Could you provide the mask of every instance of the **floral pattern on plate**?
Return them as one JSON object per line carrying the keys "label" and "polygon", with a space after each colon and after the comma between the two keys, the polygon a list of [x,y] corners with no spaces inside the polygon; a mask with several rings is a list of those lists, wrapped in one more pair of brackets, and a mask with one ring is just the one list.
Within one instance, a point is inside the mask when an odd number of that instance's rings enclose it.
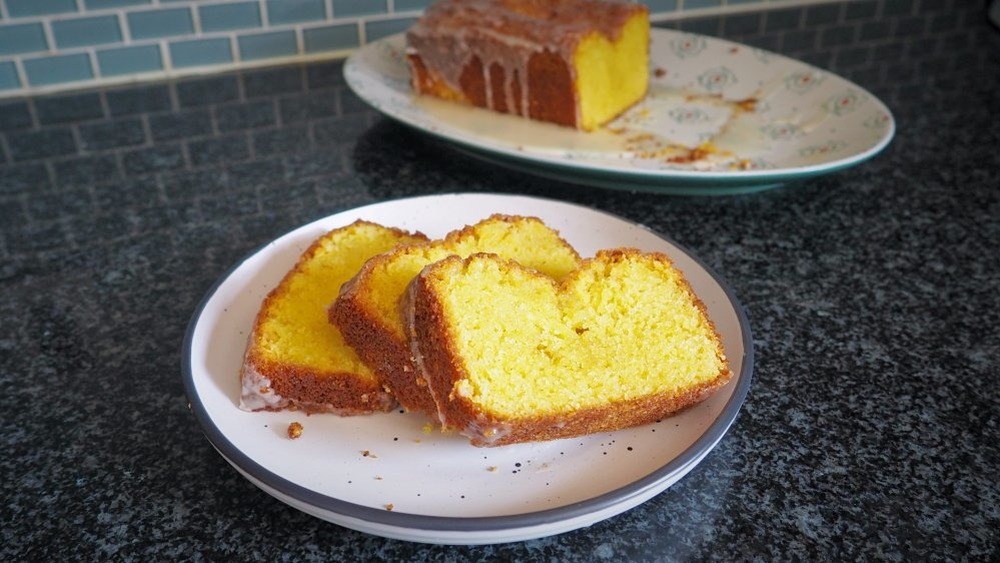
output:
{"label": "floral pattern on plate", "polygon": [[402,35],[392,36],[362,48],[349,58],[344,71],[349,85],[362,99],[389,116],[454,143],[476,155],[518,165],[531,172],[533,166],[549,170],[549,176],[561,171],[584,183],[590,174],[604,179],[639,180],[664,191],[677,182],[694,181],[701,186],[774,183],[824,173],[858,163],[878,153],[891,140],[895,129],[892,115],[883,103],[860,87],[836,75],[777,54],[716,38],[653,28],[651,35],[650,89],[645,99],[598,131],[587,133],[412,94]]}

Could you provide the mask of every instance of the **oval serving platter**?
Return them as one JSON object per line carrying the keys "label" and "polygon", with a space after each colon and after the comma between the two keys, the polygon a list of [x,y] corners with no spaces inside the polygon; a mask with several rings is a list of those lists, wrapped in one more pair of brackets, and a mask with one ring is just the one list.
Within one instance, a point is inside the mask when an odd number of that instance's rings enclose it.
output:
{"label": "oval serving platter", "polygon": [[646,99],[598,131],[587,133],[412,94],[404,53],[405,40],[402,34],[378,40],[352,53],[343,69],[348,85],[362,100],[391,118],[448,142],[468,155],[528,173],[602,187],[674,194],[724,194],[756,191],[857,165],[879,153],[892,139],[896,127],[890,110],[874,95],[840,76],[771,52],[712,37],[656,28],[651,30],[649,93]]}
{"label": "oval serving platter", "polygon": [[[208,292],[194,314],[185,337],[182,364],[184,380],[191,407],[211,444],[245,477],[267,493],[297,509],[345,527],[390,538],[444,544],[487,544],[538,538],[584,527],[628,510],[658,494],[688,473],[716,446],[735,419],[750,386],[753,363],[752,341],[747,317],[729,287],[700,260],[664,236],[609,214],[569,203],[523,196],[483,194],[450,194],[400,199],[349,210],[309,223],[265,245],[232,268]],[[262,300],[314,239],[331,229],[363,219],[437,236],[495,213],[519,214],[527,210],[556,229],[586,257],[600,249],[625,246],[666,253],[687,277],[719,331],[735,377],[708,400],[656,424],[571,439],[488,448],[473,448],[464,437],[431,429],[425,417],[400,411],[366,416],[305,415],[299,412],[246,412],[239,410],[239,373],[248,334]],[[285,432],[292,421],[303,424],[302,437],[290,441]]]}

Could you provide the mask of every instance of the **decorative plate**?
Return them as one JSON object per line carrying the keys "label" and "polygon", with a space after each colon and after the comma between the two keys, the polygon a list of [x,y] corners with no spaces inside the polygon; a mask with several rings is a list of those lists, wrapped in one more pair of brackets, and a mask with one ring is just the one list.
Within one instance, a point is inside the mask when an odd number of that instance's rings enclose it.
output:
{"label": "decorative plate", "polygon": [[404,52],[404,35],[391,36],[361,48],[349,57],[344,70],[347,83],[359,97],[389,117],[445,140],[470,155],[538,175],[603,187],[686,194],[718,194],[754,191],[856,165],[880,152],[892,139],[896,125],[886,105],[864,89],[836,75],[771,52],[712,37],[655,28],[651,30],[650,88],[646,99],[598,131],[588,133],[412,94]]}
{"label": "decorative plate", "polygon": [[[519,196],[480,194],[453,194],[402,199],[353,209],[307,224],[262,247],[235,266],[212,287],[196,311],[187,330],[183,352],[183,376],[191,407],[212,445],[248,480],[278,499],[309,514],[357,530],[386,537],[423,542],[458,544],[498,543],[541,537],[584,527],[634,507],[666,489],[694,468],[716,446],[736,417],[751,383],[753,351],[748,319],[729,288],[710,269],[684,249],[655,232],[603,212],[558,201]],[[520,214],[529,211],[555,228],[586,257],[603,248],[626,246],[667,253],[687,277],[720,332],[735,377],[709,399],[673,417],[646,426],[571,439],[488,448],[473,448],[464,437],[433,430],[423,416],[400,412],[351,417],[295,412],[245,412],[239,409],[239,373],[248,334],[263,298],[291,267],[310,242],[327,231],[361,218],[437,236],[496,213]],[[299,439],[287,438],[288,424],[298,421],[304,428]]]}

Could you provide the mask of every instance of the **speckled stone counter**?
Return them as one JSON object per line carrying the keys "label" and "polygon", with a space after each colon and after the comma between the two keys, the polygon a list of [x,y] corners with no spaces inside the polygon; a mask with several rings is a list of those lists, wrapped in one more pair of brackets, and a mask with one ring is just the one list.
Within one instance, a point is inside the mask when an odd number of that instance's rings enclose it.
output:
{"label": "speckled stone counter", "polygon": [[[897,138],[884,153],[855,169],[742,197],[680,197],[606,190],[546,180],[476,162],[378,115],[348,92],[336,62],[0,102],[0,410],[3,422],[1,559],[6,560],[567,560],[995,560],[1000,549],[1000,396],[996,389],[1000,336],[1000,42],[980,3],[878,1],[794,8],[685,22],[676,27],[727,36],[807,60],[853,79],[889,103],[898,121]],[[214,281],[249,251],[300,224],[358,205],[412,195],[461,191],[531,194],[589,205],[650,226],[692,250],[727,280],[747,310],[754,333],[757,369],[745,407],[725,438],[689,476],[640,507],[576,532],[521,543],[474,547],[422,545],[365,535],[306,515],[257,490],[211,448],[187,405],[180,373],[182,338],[195,307]]]}

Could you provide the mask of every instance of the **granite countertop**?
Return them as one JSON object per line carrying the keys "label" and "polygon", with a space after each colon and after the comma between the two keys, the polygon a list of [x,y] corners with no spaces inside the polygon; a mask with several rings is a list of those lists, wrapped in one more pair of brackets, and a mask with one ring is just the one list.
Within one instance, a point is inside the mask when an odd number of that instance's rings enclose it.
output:
{"label": "granite countertop", "polygon": [[[810,18],[819,7],[683,22],[678,27],[724,35],[791,54],[848,76],[887,102],[898,121],[897,137],[884,153],[860,166],[768,191],[727,197],[685,197],[607,190],[547,180],[473,161],[368,109],[345,86],[338,61],[0,102],[0,405],[4,421],[0,560],[302,560],[327,559],[502,560],[995,559],[1000,549],[1000,396],[995,390],[1000,346],[1000,75],[1000,40],[978,4],[923,3],[929,11],[885,19],[892,2],[879,2],[868,20],[858,20],[850,46]],[[213,450],[188,407],[181,376],[181,347],[187,323],[210,285],[248,252],[299,225],[351,207],[400,197],[451,192],[517,193],[555,198],[604,210],[660,231],[694,252],[728,281],[750,316],[757,359],[753,385],[739,417],[721,443],[687,477],[643,505],[585,529],[521,543],[473,547],[423,545],[365,535],[309,516],[257,490]],[[851,2],[833,14],[844,28],[860,17]],[[797,10],[796,30],[782,32],[780,14]],[[866,29],[888,20],[881,39],[865,40]]]}

